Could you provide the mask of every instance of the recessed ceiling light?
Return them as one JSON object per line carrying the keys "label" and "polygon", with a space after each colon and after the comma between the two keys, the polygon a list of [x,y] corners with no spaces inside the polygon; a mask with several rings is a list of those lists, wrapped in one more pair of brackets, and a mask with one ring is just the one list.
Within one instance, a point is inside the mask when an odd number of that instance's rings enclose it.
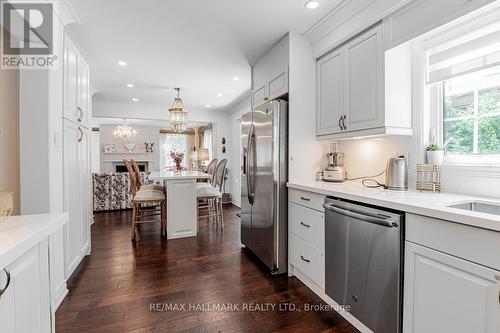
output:
{"label": "recessed ceiling light", "polygon": [[132,98],[133,103],[134,102],[138,102],[140,100],[137,98]]}
{"label": "recessed ceiling light", "polygon": [[237,76],[234,76],[233,79],[233,81],[238,81],[241,79]]}
{"label": "recessed ceiling light", "polygon": [[118,61],[118,65],[123,66],[127,66],[127,62],[123,61]]}
{"label": "recessed ceiling light", "polygon": [[305,3],[305,7],[309,9],[316,9],[319,5],[318,1],[310,0]]}
{"label": "recessed ceiling light", "polygon": [[222,95],[223,94],[219,93],[218,92],[217,97],[222,97]]}
{"label": "recessed ceiling light", "polygon": [[207,108],[211,108],[211,105],[209,104],[206,105]]}
{"label": "recessed ceiling light", "polygon": [[125,85],[129,88],[133,88],[134,86],[134,84],[129,83]]}

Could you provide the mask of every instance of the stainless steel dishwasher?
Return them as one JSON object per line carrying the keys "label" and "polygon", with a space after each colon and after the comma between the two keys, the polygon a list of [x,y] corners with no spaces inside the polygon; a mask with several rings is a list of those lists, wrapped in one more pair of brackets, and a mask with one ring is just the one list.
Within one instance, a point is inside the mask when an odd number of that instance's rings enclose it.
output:
{"label": "stainless steel dishwasher", "polygon": [[326,294],[339,304],[350,306],[349,312],[369,328],[376,333],[401,333],[402,311],[402,274],[403,234],[402,230],[404,214],[392,212],[334,198],[327,198],[324,205],[325,211],[325,284]]}

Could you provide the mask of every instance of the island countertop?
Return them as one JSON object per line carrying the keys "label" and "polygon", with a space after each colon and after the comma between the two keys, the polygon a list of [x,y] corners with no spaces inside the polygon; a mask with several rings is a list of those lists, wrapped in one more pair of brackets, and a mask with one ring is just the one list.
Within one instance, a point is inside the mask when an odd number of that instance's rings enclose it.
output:
{"label": "island countertop", "polygon": [[183,171],[179,172],[167,171],[161,171],[159,172],[151,172],[149,178],[153,179],[170,180],[194,179],[207,179],[212,178],[212,175],[207,174],[207,173],[196,171]]}
{"label": "island countertop", "polygon": [[68,222],[68,213],[53,213],[51,214],[12,216],[0,223],[0,269],[2,269],[28,250],[35,246],[62,226]]}

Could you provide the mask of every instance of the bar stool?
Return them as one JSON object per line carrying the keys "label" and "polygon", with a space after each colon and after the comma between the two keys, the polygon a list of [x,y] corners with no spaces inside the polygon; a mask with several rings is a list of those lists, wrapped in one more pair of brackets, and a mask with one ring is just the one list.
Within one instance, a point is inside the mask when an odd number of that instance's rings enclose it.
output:
{"label": "bar stool", "polygon": [[[132,205],[133,211],[131,235],[133,240],[135,240],[135,230],[137,224],[154,223],[160,222],[161,228],[161,234],[163,237],[166,233],[166,198],[164,189],[160,190],[144,186],[142,188],[136,184],[141,182],[137,179],[136,174],[130,164],[127,160],[123,160],[129,174],[130,184],[130,193],[132,196]],[[160,219],[149,219],[155,216],[160,216]]]}
{"label": "bar stool", "polygon": [[221,225],[221,228],[224,229],[223,213],[222,198],[222,191],[225,179],[225,172],[227,163],[227,159],[222,159],[218,164],[216,170],[214,174],[214,182],[213,186],[205,186],[197,187],[197,193],[198,209],[201,210],[205,209],[208,211],[207,215],[199,215],[198,219],[206,218],[210,219],[215,217],[217,225],[220,221]]}

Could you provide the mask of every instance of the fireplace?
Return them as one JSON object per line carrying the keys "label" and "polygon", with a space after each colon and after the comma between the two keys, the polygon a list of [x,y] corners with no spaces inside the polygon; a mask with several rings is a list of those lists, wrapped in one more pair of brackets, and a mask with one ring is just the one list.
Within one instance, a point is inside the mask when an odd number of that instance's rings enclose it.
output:
{"label": "fireplace", "polygon": [[[128,171],[124,163],[122,162],[116,162],[118,163],[114,163],[114,172],[119,173],[128,172]],[[137,164],[141,172],[145,172],[149,171],[148,168],[148,162],[144,162],[136,161]]]}

